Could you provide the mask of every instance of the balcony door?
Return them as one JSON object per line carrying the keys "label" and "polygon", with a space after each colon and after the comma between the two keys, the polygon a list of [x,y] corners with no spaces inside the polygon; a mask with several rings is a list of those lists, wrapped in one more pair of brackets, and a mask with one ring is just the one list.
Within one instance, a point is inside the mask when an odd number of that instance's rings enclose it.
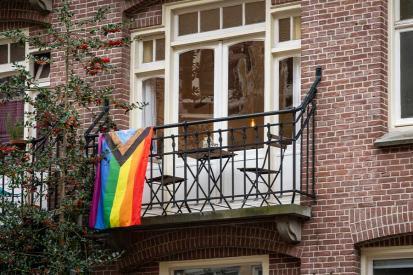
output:
{"label": "balcony door", "polygon": [[[207,46],[193,46],[177,51],[176,58],[175,88],[174,94],[179,98],[177,113],[178,122],[193,121],[264,112],[264,41],[256,39],[246,40],[234,39],[217,41]],[[262,127],[255,133],[248,129],[243,133],[243,128],[249,128],[253,125],[264,125],[263,117],[239,120],[235,120],[192,126],[187,129],[191,134],[190,138],[186,141],[180,140],[180,148],[185,141],[187,148],[197,148],[205,146],[208,134],[219,129],[223,130],[221,134],[215,133],[210,138],[210,144],[228,146],[235,148],[244,142],[251,143],[257,139],[263,141],[264,131]],[[184,133],[182,128],[180,134]],[[234,129],[230,132],[226,130]]]}

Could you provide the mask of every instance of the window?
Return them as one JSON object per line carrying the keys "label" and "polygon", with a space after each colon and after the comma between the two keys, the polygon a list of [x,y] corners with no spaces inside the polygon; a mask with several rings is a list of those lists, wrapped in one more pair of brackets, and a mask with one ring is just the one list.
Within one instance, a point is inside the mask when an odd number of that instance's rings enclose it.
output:
{"label": "window", "polygon": [[265,22],[265,1],[256,1],[252,2],[248,2],[236,5],[221,6],[214,8],[204,8],[189,12],[182,12],[177,15],[178,27],[177,35],[180,36],[206,32],[223,29],[243,26],[256,24]]}
{"label": "window", "polygon": [[267,254],[262,256],[252,256],[240,257],[226,258],[208,259],[177,262],[160,262],[160,275],[242,275],[246,274],[251,275],[268,275],[269,261]]}
{"label": "window", "polygon": [[413,246],[401,246],[397,247],[390,247],[370,248],[366,248],[362,249],[361,266],[361,275],[408,275],[413,274]]}
{"label": "window", "polygon": [[413,125],[413,80],[411,76],[413,73],[413,53],[411,49],[413,45],[413,2],[406,0],[395,0],[393,8],[393,18],[394,18],[392,26],[393,31],[392,46],[392,56],[393,76],[391,80],[393,92],[392,95],[392,107],[393,125],[397,127],[398,126]]}
{"label": "window", "polygon": [[50,79],[50,52],[46,52],[44,53],[33,53],[33,61],[31,65],[31,72],[34,78],[40,85],[43,84],[49,85]]}
{"label": "window", "polygon": [[165,57],[165,39],[162,33],[158,32],[154,33],[140,35],[136,35],[134,39],[135,50],[135,54],[133,55],[134,61],[134,67],[139,73],[153,71],[163,69]]}
{"label": "window", "polygon": [[25,47],[24,43],[23,45],[19,43],[8,43],[4,44],[0,44],[0,65],[5,64],[16,62],[24,61],[25,57]]}
{"label": "window", "polygon": [[[10,141],[10,135],[9,131],[11,131],[11,127],[15,127],[17,123],[18,124],[22,124],[24,115],[24,101],[19,98],[15,98],[17,99],[5,102],[0,104],[0,143],[6,143]],[[10,78],[10,76],[0,78],[0,84],[7,82]]]}

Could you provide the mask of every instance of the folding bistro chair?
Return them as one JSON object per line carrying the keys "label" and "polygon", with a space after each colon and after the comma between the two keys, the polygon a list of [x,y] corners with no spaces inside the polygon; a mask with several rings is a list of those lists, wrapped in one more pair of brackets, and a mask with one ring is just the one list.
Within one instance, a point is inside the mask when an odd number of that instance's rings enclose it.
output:
{"label": "folding bistro chair", "polygon": [[[269,146],[267,147],[263,163],[261,167],[248,167],[238,168],[239,171],[243,172],[248,180],[252,184],[243,202],[242,206],[243,208],[248,199],[251,195],[256,196],[260,195],[263,200],[261,206],[265,203],[269,204],[267,199],[270,195],[270,191],[271,191],[282,169],[283,160],[287,147],[290,143],[290,140],[281,137],[276,135],[270,135],[270,140],[264,143]],[[276,170],[265,168],[270,154],[270,147],[275,147],[280,149],[280,159],[281,157],[279,168]],[[259,188],[259,184],[264,184],[268,188],[268,192],[264,195],[260,192]],[[279,204],[281,204],[281,202],[276,194],[272,193],[272,194]],[[258,192],[253,193],[254,188]],[[271,179],[271,174],[273,178]],[[254,176],[249,175],[256,175]]]}

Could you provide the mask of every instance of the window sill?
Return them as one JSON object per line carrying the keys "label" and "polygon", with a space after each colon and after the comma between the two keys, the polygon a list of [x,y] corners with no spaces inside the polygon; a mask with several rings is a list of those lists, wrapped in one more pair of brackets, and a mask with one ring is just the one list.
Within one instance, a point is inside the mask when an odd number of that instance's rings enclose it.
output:
{"label": "window sill", "polygon": [[380,148],[388,147],[393,146],[397,146],[404,145],[413,144],[413,130],[409,130],[407,131],[398,131],[390,132],[385,134],[374,142],[375,147]]}

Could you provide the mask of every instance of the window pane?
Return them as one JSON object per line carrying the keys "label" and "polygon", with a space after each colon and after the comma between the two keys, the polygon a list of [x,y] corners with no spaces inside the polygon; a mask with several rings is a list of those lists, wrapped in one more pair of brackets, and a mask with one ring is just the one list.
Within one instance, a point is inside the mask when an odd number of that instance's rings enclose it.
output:
{"label": "window pane", "polygon": [[237,266],[217,267],[211,267],[191,268],[179,270],[175,270],[173,274],[176,275],[248,275],[257,275],[262,274],[262,266],[254,266],[247,264],[242,264]]}
{"label": "window pane", "polygon": [[142,101],[149,104],[143,109],[143,124],[146,128],[148,126],[163,125],[164,123],[164,78],[152,78],[146,80],[142,82],[143,88],[143,96]]}
{"label": "window pane", "polygon": [[[281,110],[286,109],[293,106],[293,78],[294,80],[293,73],[293,58],[288,58],[279,62],[279,109]],[[287,138],[291,138],[293,135],[293,128],[292,121],[293,123],[293,118],[291,114],[281,114],[279,120],[280,118],[280,135]]]}
{"label": "window pane", "polygon": [[164,60],[165,58],[165,39],[163,38],[161,39],[157,39],[156,42],[156,61]]}
{"label": "window pane", "polygon": [[35,56],[36,60],[34,63],[34,69],[33,76],[37,79],[48,78],[50,73],[50,53],[44,53],[42,54],[36,54]]}
{"label": "window pane", "polygon": [[290,18],[282,18],[284,19],[279,19],[279,42],[289,41],[290,39]]}
{"label": "window pane", "polygon": [[218,9],[211,9],[213,10],[209,10],[201,11],[201,32],[216,30],[220,28],[220,10]]}
{"label": "window pane", "polygon": [[23,44],[17,43],[14,43],[10,44],[10,60],[11,64],[13,62],[23,61],[25,58],[25,45]]}
{"label": "window pane", "polygon": [[238,5],[236,6],[224,7],[223,10],[223,28],[228,28],[232,27],[241,26],[242,24],[242,5]]}
{"label": "window pane", "polygon": [[408,275],[413,274],[413,259],[395,259],[393,260],[374,260],[373,263],[373,275]]}
{"label": "window pane", "polygon": [[179,35],[183,35],[197,33],[198,31],[198,13],[196,12],[192,12],[194,13],[190,13],[179,15]]}
{"label": "window pane", "polygon": [[[229,48],[228,73],[228,116],[234,115],[249,114],[264,111],[264,41],[250,41],[234,45]],[[234,135],[228,134],[228,144],[232,145],[236,147],[244,144],[250,144],[263,141],[263,117],[248,119],[228,121],[228,129],[239,129],[234,131]],[[247,127],[246,140],[244,138],[242,127]],[[257,131],[253,126],[258,126]]]}
{"label": "window pane", "polygon": [[404,20],[413,18],[413,1],[411,0],[400,0],[400,20]]}
{"label": "window pane", "polygon": [[413,50],[412,52],[413,44],[413,31],[408,32],[402,32],[400,35],[400,81],[401,81],[400,85],[401,89],[400,93],[401,111],[401,118],[408,118],[413,117],[413,61]]}
{"label": "window pane", "polygon": [[147,41],[143,41],[143,63],[153,62],[153,40],[149,40]]}
{"label": "window pane", "polygon": [[265,20],[265,2],[263,1],[259,2],[246,3],[245,6],[245,20],[246,24],[252,24],[262,22],[266,21]]}
{"label": "window pane", "polygon": [[293,18],[294,22],[293,36],[293,40],[297,40],[301,39],[301,18],[298,16]]}
{"label": "window pane", "polygon": [[[24,100],[14,100],[12,101],[7,101],[0,104],[0,143],[6,143],[10,141],[8,130],[8,124],[14,125],[15,123],[19,123],[23,122],[24,108]],[[10,78],[6,77],[0,79],[0,83],[6,82]]]}
{"label": "window pane", "polygon": [[[207,119],[213,118],[214,104],[214,51],[210,49],[199,49],[180,54],[179,61],[179,122]],[[207,135],[205,131],[212,131],[212,124],[201,124],[203,125],[189,127],[189,132],[194,134],[188,137],[188,141],[187,148],[194,148],[202,146],[203,140]],[[180,138],[179,145],[181,149],[184,145],[184,141]],[[195,135],[195,132],[205,132],[199,135]],[[183,134],[183,129],[180,128],[180,134]]]}
{"label": "window pane", "polygon": [[8,44],[2,44],[4,45],[0,45],[0,64],[7,64],[8,62]]}

